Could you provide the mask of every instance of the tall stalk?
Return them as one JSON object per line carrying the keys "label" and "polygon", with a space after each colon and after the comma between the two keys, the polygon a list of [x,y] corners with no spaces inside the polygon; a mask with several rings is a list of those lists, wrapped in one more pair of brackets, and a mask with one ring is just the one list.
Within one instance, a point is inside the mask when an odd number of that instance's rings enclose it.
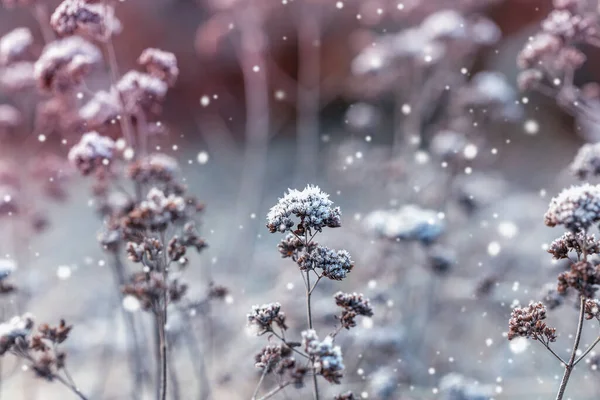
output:
{"label": "tall stalk", "polygon": [[574,343],[572,351],[569,360],[565,366],[565,371],[555,400],[562,400],[569,380],[571,374],[576,363],[576,358],[577,352],[581,338],[582,331],[585,312],[585,296],[580,296],[579,316],[577,329]]}
{"label": "tall stalk", "polygon": [[298,142],[296,177],[297,183],[302,178],[312,181],[317,175],[317,167],[319,140],[320,83],[320,41],[321,37],[319,16],[320,10],[320,4],[306,1],[301,4],[301,17],[298,28],[298,43],[299,53],[297,103],[297,144]]}
{"label": "tall stalk", "polygon": [[[314,288],[311,288],[310,277],[310,271],[311,270],[307,269],[305,282],[306,286],[306,297],[307,319],[308,328],[313,329],[312,313],[311,302],[311,298],[312,292]],[[313,366],[313,395],[315,400],[319,400],[319,393],[317,376]],[[304,241],[306,250],[307,248],[308,250],[311,240],[308,239],[308,232],[305,232]],[[314,357],[311,357],[311,364],[315,365],[314,364]],[[315,288],[318,282],[318,281],[314,284]]]}

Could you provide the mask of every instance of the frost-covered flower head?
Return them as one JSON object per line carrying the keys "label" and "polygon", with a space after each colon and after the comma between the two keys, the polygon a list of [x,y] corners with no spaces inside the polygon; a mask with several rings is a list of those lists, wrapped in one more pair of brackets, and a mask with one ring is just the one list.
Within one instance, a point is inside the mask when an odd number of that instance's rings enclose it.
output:
{"label": "frost-covered flower head", "polygon": [[162,101],[166,95],[168,88],[167,84],[162,80],[154,76],[137,71],[131,70],[122,77],[116,85],[116,89],[122,97],[125,104],[125,109],[131,113],[136,113],[140,108],[145,109],[151,109],[157,106],[158,102]]}
{"label": "frost-covered flower head", "polygon": [[364,297],[363,294],[352,293],[344,293],[340,291],[336,293],[334,297],[337,305],[343,309],[341,316],[339,318],[341,323],[344,328],[349,329],[352,327],[356,326],[355,317],[359,315],[369,317],[373,316],[373,311],[370,305],[369,299]]}
{"label": "frost-covered flower head", "polygon": [[600,185],[583,184],[579,186],[572,186],[571,188],[565,189],[557,196],[551,200],[548,210],[544,216],[546,225],[553,227],[557,225],[564,225],[566,229],[576,233],[581,230],[586,230],[594,224],[600,221]]}
{"label": "frost-covered flower head", "polygon": [[571,172],[581,179],[586,179],[590,176],[594,177],[600,175],[600,143],[589,143],[591,144],[586,144],[581,147],[570,166]]}
{"label": "frost-covered flower head", "polygon": [[173,179],[179,168],[177,160],[163,153],[153,153],[129,165],[127,173],[129,177],[137,182],[143,183],[154,182],[167,182]]}
{"label": "frost-covered flower head", "polygon": [[317,373],[321,375],[330,382],[339,384],[344,372],[345,367],[343,363],[341,348],[333,345],[333,337],[328,335],[321,342],[313,329],[302,332],[302,343],[306,353],[314,359],[313,365]]}
{"label": "frost-covered flower head", "polygon": [[6,65],[18,61],[22,61],[29,53],[34,41],[31,31],[25,27],[19,27],[4,35],[0,40],[0,65]]}
{"label": "frost-covered flower head", "polygon": [[[329,199],[329,195],[321,191],[318,186],[307,185],[305,189],[301,191],[292,189],[272,207],[267,216],[267,226],[271,233],[280,232],[292,231],[295,224],[298,223],[298,229],[302,231],[316,231],[320,232],[325,227],[331,227],[333,228],[341,226],[341,213],[339,207],[333,207],[333,202]],[[294,217],[299,218],[296,222],[292,219]]]}
{"label": "frost-covered flower head", "polygon": [[281,304],[279,302],[253,306],[251,313],[247,314],[248,326],[255,328],[258,335],[271,331],[273,323],[282,329],[287,329],[285,322],[285,314],[281,310]]}
{"label": "frost-covered flower head", "polygon": [[68,155],[69,160],[82,174],[86,175],[92,172],[98,167],[102,165],[107,165],[113,157],[115,147],[115,143],[110,137],[100,136],[97,132],[93,131],[84,134],[78,144],[72,147]]}
{"label": "frost-covered flower head", "polygon": [[318,246],[313,250],[303,254],[298,258],[297,262],[301,270],[314,270],[318,268],[322,270],[322,275],[332,280],[341,280],[345,278],[349,272],[353,269],[354,265],[349,253],[345,250],[336,251],[324,246]]}
{"label": "frost-covered flower head", "polygon": [[47,45],[44,49],[34,68],[34,75],[41,89],[47,91],[65,92],[71,90],[76,86],[80,84],[91,68],[101,60],[102,56],[97,47],[78,36],[73,36],[60,40],[54,41]]}
{"label": "frost-covered flower head", "polygon": [[50,23],[55,32],[60,36],[69,36],[77,34],[87,36],[96,40],[104,41],[114,34],[118,34],[121,30],[121,24],[114,14],[114,9],[111,5],[101,4],[94,4],[91,2],[83,0],[64,0],[55,10],[51,16]]}
{"label": "frost-covered flower head", "polygon": [[174,85],[179,73],[179,71],[175,54],[154,48],[148,48],[143,51],[138,60],[138,63],[146,69],[147,73],[165,82],[170,87]]}
{"label": "frost-covered flower head", "polygon": [[18,338],[23,338],[30,334],[34,324],[32,317],[28,314],[21,316],[16,316],[6,322],[0,323],[0,355],[2,355],[8,351],[15,343]]}
{"label": "frost-covered flower head", "polygon": [[518,55],[517,62],[520,68],[529,68],[536,67],[539,62],[548,57],[554,56],[562,46],[561,40],[556,36],[546,33],[539,33],[532,38],[525,46]]}
{"label": "frost-covered flower head", "polygon": [[141,202],[138,208],[133,212],[137,211],[141,217],[146,221],[143,223],[151,229],[156,229],[161,230],[165,228],[168,223],[176,220],[183,216],[186,206],[184,198],[173,194],[166,195],[162,190],[154,187],[149,191],[145,200]]}

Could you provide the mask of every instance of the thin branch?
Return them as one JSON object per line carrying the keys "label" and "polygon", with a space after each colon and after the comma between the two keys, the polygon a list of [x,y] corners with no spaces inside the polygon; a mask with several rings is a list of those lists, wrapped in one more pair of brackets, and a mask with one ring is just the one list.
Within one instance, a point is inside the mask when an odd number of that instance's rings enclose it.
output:
{"label": "thin branch", "polygon": [[567,362],[554,352],[546,342],[540,341],[548,351],[556,357],[561,363],[561,364],[566,366],[567,364]]}
{"label": "thin branch", "polygon": [[280,385],[269,392],[264,396],[257,400],[264,400],[268,399],[272,397],[280,391],[284,389],[286,387],[292,383],[290,381],[280,384]]}
{"label": "thin branch", "polygon": [[580,361],[582,361],[597,344],[600,343],[600,337],[599,335],[596,339],[587,349],[573,364],[573,366],[577,365]]}

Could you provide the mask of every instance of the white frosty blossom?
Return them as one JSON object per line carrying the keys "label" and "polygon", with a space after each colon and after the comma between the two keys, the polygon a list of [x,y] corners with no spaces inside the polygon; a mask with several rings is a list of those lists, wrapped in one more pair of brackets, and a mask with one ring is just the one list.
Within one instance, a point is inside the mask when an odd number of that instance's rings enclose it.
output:
{"label": "white frosty blossom", "polygon": [[323,192],[316,186],[308,185],[304,190],[300,191],[292,189],[272,207],[267,216],[267,226],[272,233],[278,231],[282,232],[291,231],[295,223],[292,217],[299,218],[298,225],[304,230],[309,230],[320,231],[325,227],[339,227],[341,224],[341,213],[339,207],[333,207],[333,202],[329,199],[329,195]]}
{"label": "white frosty blossom", "polygon": [[287,329],[285,322],[285,315],[281,310],[281,306],[279,302],[274,303],[264,304],[260,306],[256,305],[252,307],[252,312],[247,314],[248,325],[252,327],[256,328],[258,336],[259,335],[272,330],[272,324],[275,323],[282,329]]}
{"label": "white frosty blossom", "polygon": [[24,56],[28,53],[34,41],[31,31],[25,27],[19,27],[4,35],[0,40],[0,63],[5,65],[17,61],[21,61]]}
{"label": "white frosty blossom", "polygon": [[600,143],[589,143],[591,144],[586,144],[581,147],[570,166],[570,170],[581,179],[586,179],[590,176],[596,176],[600,175]]}
{"label": "white frosty blossom", "polygon": [[557,196],[551,200],[548,210],[545,215],[545,223],[549,226],[564,225],[569,231],[576,232],[587,229],[592,225],[600,221],[600,185],[583,184],[579,186],[572,186],[571,188],[565,189]]}
{"label": "white frosty blossom", "polygon": [[83,135],[79,143],[72,147],[68,154],[68,158],[71,163],[80,170],[82,174],[86,175],[92,172],[99,166],[105,162],[105,160],[110,161],[114,155],[115,143],[111,138],[99,135],[97,132],[93,131]]}
{"label": "white frosty blossom", "polygon": [[333,337],[328,335],[321,342],[313,329],[302,332],[302,339],[303,346],[307,354],[314,358],[314,366],[317,373],[321,374],[324,378],[330,382],[339,384],[345,368],[343,361],[341,349],[339,346],[334,346]]}
{"label": "white frosty blossom", "polygon": [[298,264],[302,270],[309,270],[318,268],[322,270],[322,275],[333,280],[340,280],[344,279],[354,266],[349,254],[346,250],[335,251],[324,246],[317,246],[315,249],[308,253],[302,254],[298,259]]}

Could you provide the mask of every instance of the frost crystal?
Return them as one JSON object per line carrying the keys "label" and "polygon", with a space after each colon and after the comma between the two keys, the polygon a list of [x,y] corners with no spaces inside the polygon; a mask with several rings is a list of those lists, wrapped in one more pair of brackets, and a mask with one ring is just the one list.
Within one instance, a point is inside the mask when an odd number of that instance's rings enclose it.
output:
{"label": "frost crystal", "polygon": [[544,218],[546,225],[553,227],[557,225],[563,225],[569,230],[576,233],[581,230],[587,230],[591,225],[600,221],[600,185],[593,185],[585,184],[578,186],[572,186],[571,188],[565,189],[557,196],[552,199]]}
{"label": "frost crystal", "polygon": [[302,231],[314,230],[319,232],[325,227],[338,227],[342,225],[340,219],[341,215],[339,207],[333,207],[333,202],[329,199],[329,195],[323,192],[316,186],[308,185],[304,190],[300,191],[292,189],[272,207],[267,216],[267,226],[271,233],[291,231],[295,223],[291,216],[299,218],[298,229]]}

